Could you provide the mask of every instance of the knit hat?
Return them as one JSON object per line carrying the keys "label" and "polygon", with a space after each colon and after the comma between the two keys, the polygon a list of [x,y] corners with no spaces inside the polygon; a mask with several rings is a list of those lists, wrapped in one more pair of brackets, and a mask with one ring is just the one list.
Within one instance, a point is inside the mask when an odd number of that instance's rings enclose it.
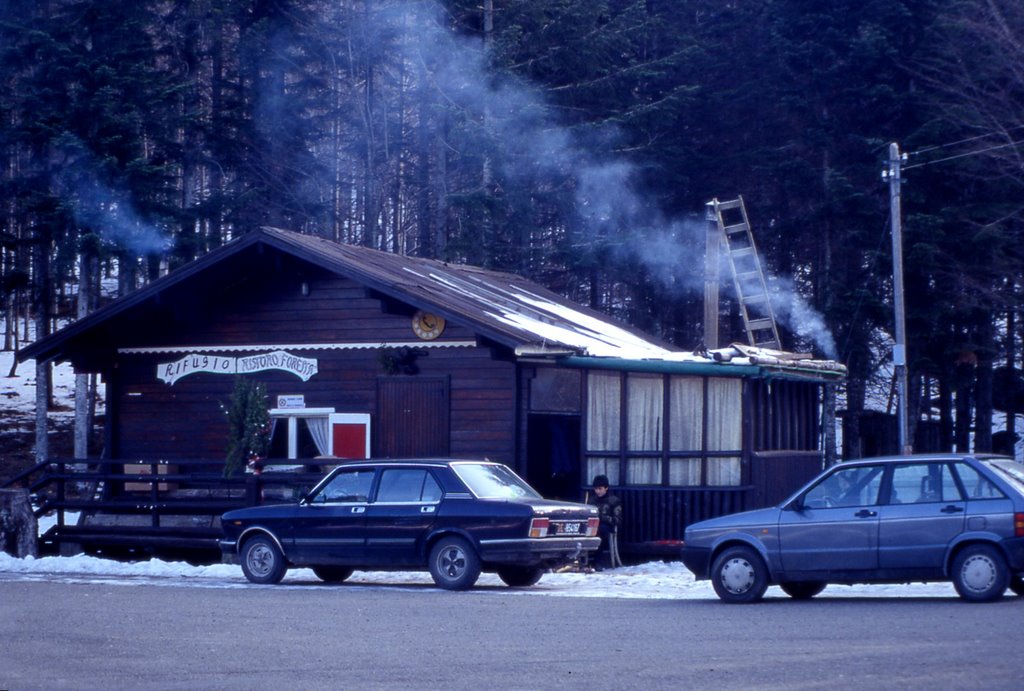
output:
{"label": "knit hat", "polygon": [[592,483],[593,487],[609,487],[609,481],[607,476],[602,474],[595,476]]}

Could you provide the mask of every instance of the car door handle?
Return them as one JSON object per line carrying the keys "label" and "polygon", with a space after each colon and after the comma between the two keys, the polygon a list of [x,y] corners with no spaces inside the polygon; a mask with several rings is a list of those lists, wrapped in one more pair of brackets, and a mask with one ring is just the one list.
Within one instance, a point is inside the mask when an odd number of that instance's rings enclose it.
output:
{"label": "car door handle", "polygon": [[351,512],[355,514],[358,514],[363,513],[366,511],[366,507],[362,506],[354,506],[356,507],[352,507]]}
{"label": "car door handle", "polygon": [[420,509],[421,513],[431,513],[435,512],[436,508],[435,506],[431,505],[429,506],[421,506]]}
{"label": "car door handle", "polygon": [[856,517],[861,518],[873,517],[878,514],[874,511],[866,509],[863,509],[853,515]]}
{"label": "car door handle", "polygon": [[941,513],[952,513],[963,512],[965,508],[958,506],[954,505],[950,504],[952,505],[948,505],[941,509]]}

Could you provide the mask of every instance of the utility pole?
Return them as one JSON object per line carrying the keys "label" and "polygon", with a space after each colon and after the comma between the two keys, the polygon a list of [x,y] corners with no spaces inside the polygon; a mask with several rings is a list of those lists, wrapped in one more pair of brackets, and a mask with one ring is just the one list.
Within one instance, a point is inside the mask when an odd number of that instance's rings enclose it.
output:
{"label": "utility pole", "polygon": [[898,442],[900,453],[908,455],[913,452],[912,442],[909,438],[908,429],[907,395],[908,391],[904,300],[901,217],[901,165],[906,156],[900,154],[898,143],[892,142],[889,148],[888,168],[882,172],[883,179],[888,180],[890,187],[890,208],[891,222],[895,320],[895,343],[893,349],[893,362],[897,396]]}

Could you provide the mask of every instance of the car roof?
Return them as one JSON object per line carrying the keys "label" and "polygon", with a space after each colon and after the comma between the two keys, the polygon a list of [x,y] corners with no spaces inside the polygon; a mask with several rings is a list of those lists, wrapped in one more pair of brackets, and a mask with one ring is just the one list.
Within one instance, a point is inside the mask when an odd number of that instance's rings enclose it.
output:
{"label": "car roof", "polygon": [[496,465],[504,465],[495,461],[475,459],[429,458],[390,458],[374,459],[339,459],[339,466],[349,467],[361,465],[414,465],[440,467],[461,464]]}
{"label": "car roof", "polygon": [[872,463],[889,464],[911,462],[940,461],[987,460],[1013,460],[1012,458],[1004,455],[987,453],[952,453],[943,452],[939,453],[920,453],[916,454],[883,456],[844,460],[840,465]]}

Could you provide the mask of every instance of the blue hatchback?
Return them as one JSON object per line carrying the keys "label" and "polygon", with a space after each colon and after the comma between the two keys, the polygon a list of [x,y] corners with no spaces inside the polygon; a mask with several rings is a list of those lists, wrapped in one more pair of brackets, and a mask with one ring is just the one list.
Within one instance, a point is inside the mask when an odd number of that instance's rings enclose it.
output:
{"label": "blue hatchback", "polygon": [[726,602],[745,603],[760,601],[768,585],[776,584],[795,599],[811,598],[830,584],[952,581],[963,600],[989,601],[1001,598],[1008,586],[1016,595],[1024,594],[1024,466],[1007,457],[945,454],[891,457],[845,462],[826,470],[780,506],[700,521],[686,528],[682,560],[698,579],[710,578],[717,595]]}

